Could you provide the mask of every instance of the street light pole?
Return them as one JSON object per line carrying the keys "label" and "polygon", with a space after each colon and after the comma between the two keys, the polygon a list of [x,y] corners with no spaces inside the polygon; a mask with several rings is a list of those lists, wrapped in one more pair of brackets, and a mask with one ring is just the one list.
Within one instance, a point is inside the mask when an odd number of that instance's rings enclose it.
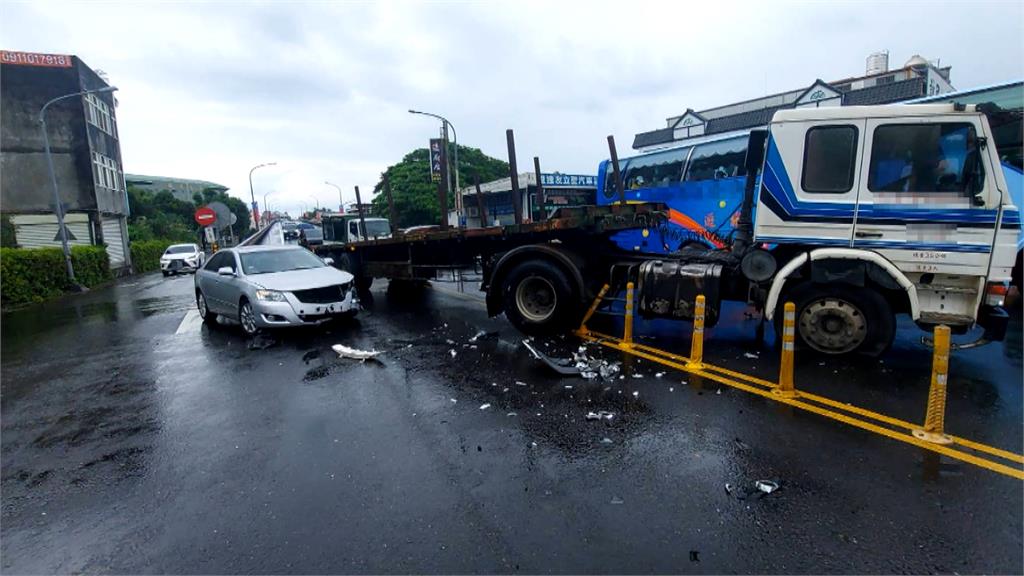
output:
{"label": "street light pole", "polygon": [[[455,169],[454,173],[455,183],[455,189],[454,189],[456,204],[456,210],[459,215],[462,211],[462,202],[460,189],[458,153],[457,133],[453,124],[442,116],[435,114],[410,109],[408,113],[429,116],[441,120],[444,131],[444,138],[447,145],[447,131],[450,127],[454,138],[454,157]],[[447,213],[447,207],[441,207],[442,213]]]}
{"label": "street light pole", "polygon": [[[263,195],[264,199],[263,208],[265,214],[269,213],[268,202],[267,200],[268,196],[274,193],[274,191],[271,191]],[[263,227],[260,226],[256,226],[258,227],[258,229]]]}
{"label": "street light pole", "polygon": [[272,166],[276,165],[276,162],[270,162],[257,165],[252,168],[249,173],[249,178],[251,198],[252,203],[251,208],[253,215],[254,222],[257,226],[258,230],[258,222],[259,218],[257,206],[255,199],[253,187],[252,176],[253,173],[256,169],[267,166]]}
{"label": "street light pole", "polygon": [[325,181],[325,184],[333,187],[337,189],[339,194],[339,212],[344,214],[344,206],[342,189],[338,186],[328,181]]}
{"label": "street light pole", "polygon": [[58,101],[70,98],[99,93],[107,93],[116,91],[117,87],[107,86],[102,88],[77,92],[60,96],[52,99],[45,103],[39,113],[39,120],[44,141],[45,154],[53,191],[55,213],[65,261],[66,271],[69,283],[78,290],[84,288],[77,283],[74,271],[64,218],[64,210],[60,200],[59,191],[49,143],[48,134],[45,118],[45,114],[48,107]]}

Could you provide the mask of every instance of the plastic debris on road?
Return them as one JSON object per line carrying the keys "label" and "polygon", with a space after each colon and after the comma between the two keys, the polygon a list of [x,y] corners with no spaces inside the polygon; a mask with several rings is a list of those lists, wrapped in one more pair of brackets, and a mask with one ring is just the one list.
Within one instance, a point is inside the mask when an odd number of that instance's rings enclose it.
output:
{"label": "plastic debris on road", "polygon": [[374,358],[381,353],[375,350],[361,350],[348,347],[340,344],[336,344],[331,347],[333,351],[337,353],[340,357],[360,360],[363,361]]}
{"label": "plastic debris on road", "polygon": [[608,361],[588,356],[586,352],[586,347],[581,345],[571,358],[553,358],[541,352],[527,340],[523,340],[522,345],[538,360],[542,362],[557,373],[566,376],[579,376],[588,380],[600,377],[606,379],[612,378],[619,373],[621,363]]}
{"label": "plastic debris on road", "polygon": [[456,350],[452,349],[450,349],[450,354],[452,358],[454,358],[458,355],[457,354]]}
{"label": "plastic debris on road", "polygon": [[752,486],[744,487],[738,487],[726,482],[724,487],[727,494],[734,497],[739,500],[756,500],[774,492],[779,489],[779,482],[772,480],[756,480]]}
{"label": "plastic debris on road", "polygon": [[766,494],[770,494],[775,491],[779,488],[779,483],[769,480],[759,480],[755,482],[755,487],[762,492]]}
{"label": "plastic debris on road", "polygon": [[610,503],[614,505],[619,505],[624,504],[624,500],[621,497],[615,496],[611,499]]}
{"label": "plastic debris on road", "polygon": [[614,413],[607,411],[600,411],[594,412],[592,411],[587,413],[585,417],[587,421],[602,420],[612,420],[614,417]]}
{"label": "plastic debris on road", "polygon": [[665,374],[665,372],[659,372],[655,374],[656,379],[657,378],[662,378]]}
{"label": "plastic debris on road", "polygon": [[744,354],[745,359],[746,358],[755,359],[759,359],[759,355],[754,353],[746,352]]}
{"label": "plastic debris on road", "polygon": [[478,408],[481,410],[485,410],[490,408],[492,404],[488,403],[484,403]]}
{"label": "plastic debris on road", "polygon": [[610,438],[606,437],[605,437],[599,442],[602,444],[612,444],[614,443]]}

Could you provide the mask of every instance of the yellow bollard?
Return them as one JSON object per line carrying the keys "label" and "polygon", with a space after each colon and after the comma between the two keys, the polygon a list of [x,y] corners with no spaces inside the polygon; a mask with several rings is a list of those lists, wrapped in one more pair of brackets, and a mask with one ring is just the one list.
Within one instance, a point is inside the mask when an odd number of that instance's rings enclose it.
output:
{"label": "yellow bollard", "polygon": [[577,331],[580,335],[585,335],[589,333],[586,324],[596,311],[600,304],[603,300],[609,288],[609,284],[604,284],[594,301],[585,314]]}
{"label": "yellow bollard", "polygon": [[627,348],[632,347],[633,320],[634,294],[634,283],[630,282],[627,285],[625,310],[624,333],[622,345]]}
{"label": "yellow bollard", "polygon": [[953,439],[944,433],[944,417],[946,403],[950,340],[950,330],[948,326],[940,325],[934,328],[934,345],[931,380],[924,427],[913,430],[913,435],[919,439],[938,444],[953,444]]}
{"label": "yellow bollard", "polygon": [[703,340],[705,317],[705,296],[701,294],[696,297],[694,312],[693,329],[689,364],[698,366],[702,364],[703,350]]}
{"label": "yellow bollard", "polygon": [[794,380],[793,376],[794,370],[795,328],[795,303],[787,302],[784,306],[783,329],[782,333],[780,371],[778,385],[772,392],[787,399],[799,396],[794,386]]}

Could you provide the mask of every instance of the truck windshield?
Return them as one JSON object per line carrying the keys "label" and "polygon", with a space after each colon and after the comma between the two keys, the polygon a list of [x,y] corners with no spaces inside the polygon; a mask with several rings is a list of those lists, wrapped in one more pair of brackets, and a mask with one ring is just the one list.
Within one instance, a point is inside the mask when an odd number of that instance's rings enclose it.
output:
{"label": "truck windshield", "polygon": [[366,233],[365,236],[370,238],[375,237],[389,236],[391,233],[389,222],[385,220],[365,220],[365,229]]}
{"label": "truck windshield", "polygon": [[292,250],[272,250],[244,253],[240,254],[243,271],[247,275],[251,275],[317,268],[325,266],[324,262],[306,249],[294,249]]}

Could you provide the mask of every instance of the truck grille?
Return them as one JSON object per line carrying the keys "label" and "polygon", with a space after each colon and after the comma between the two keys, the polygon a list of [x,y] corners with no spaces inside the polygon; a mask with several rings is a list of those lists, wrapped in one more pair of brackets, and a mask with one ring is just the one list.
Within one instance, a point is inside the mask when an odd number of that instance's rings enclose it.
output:
{"label": "truck grille", "polygon": [[319,288],[305,290],[293,291],[294,296],[302,303],[321,304],[339,302],[344,300],[349,288],[349,284],[343,284]]}

